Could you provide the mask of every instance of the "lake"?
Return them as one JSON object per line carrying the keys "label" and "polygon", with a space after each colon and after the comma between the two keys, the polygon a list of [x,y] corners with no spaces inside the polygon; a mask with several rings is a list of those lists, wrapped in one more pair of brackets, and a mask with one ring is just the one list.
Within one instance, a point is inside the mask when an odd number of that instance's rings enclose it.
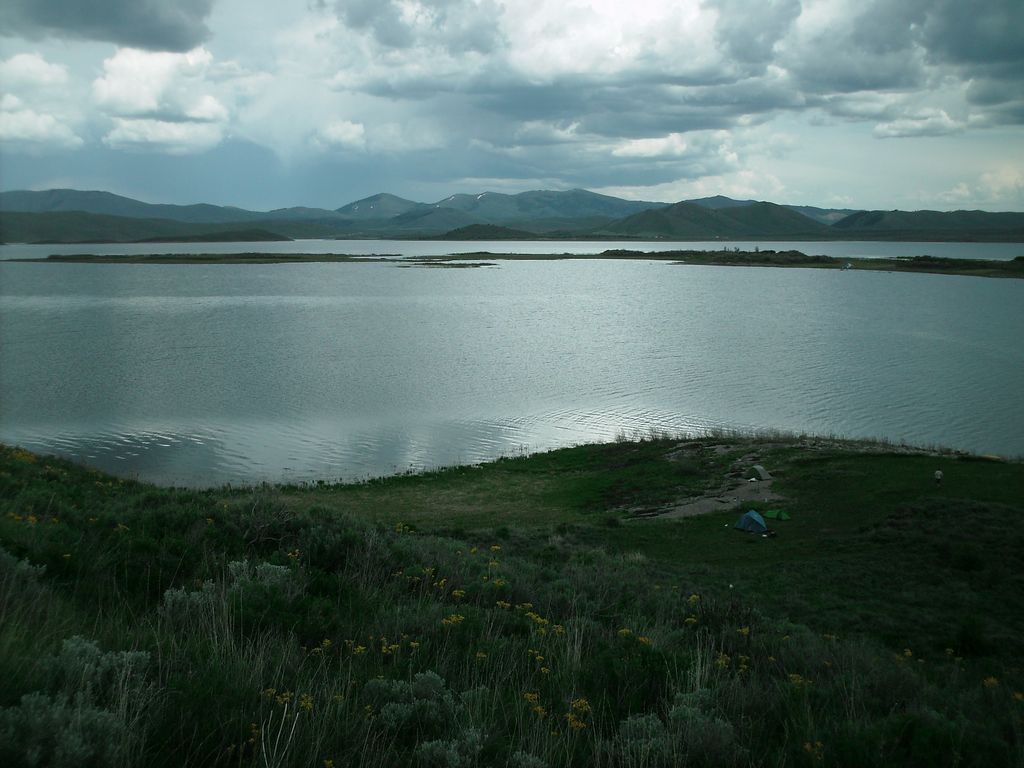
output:
{"label": "lake", "polygon": [[[0,441],[43,452],[57,452],[103,469],[156,482],[202,486],[277,481],[350,480],[663,430],[692,433],[710,428],[771,429],[895,440],[1007,455],[1024,455],[1024,281],[881,272],[688,266],[649,261],[517,261],[479,269],[405,268],[379,263],[256,265],[133,265],[0,263]],[[430,243],[442,253],[480,248],[522,251],[524,244]],[[107,246],[7,246],[58,252],[103,252]],[[372,251],[422,255],[413,245],[372,242]],[[231,244],[226,252],[297,244]],[[330,242],[336,252],[357,253],[350,242]],[[163,243],[148,252],[177,250]]]}

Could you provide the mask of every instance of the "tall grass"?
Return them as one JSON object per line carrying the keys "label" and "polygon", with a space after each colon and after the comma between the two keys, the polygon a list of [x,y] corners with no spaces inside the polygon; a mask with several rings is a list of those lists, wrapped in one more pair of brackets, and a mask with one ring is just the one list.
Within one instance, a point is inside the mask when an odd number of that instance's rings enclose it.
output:
{"label": "tall grass", "polygon": [[450,537],[333,514],[325,507],[285,505],[272,488],[237,494],[164,490],[110,479],[60,462],[2,449],[0,543],[0,760],[4,765],[479,766],[874,765],[1013,765],[1023,759],[1019,670],[984,676],[953,653],[935,657],[892,651],[868,640],[839,638],[762,614],[741,595],[666,574],[645,557],[619,557],[568,533],[544,539],[481,533]]}

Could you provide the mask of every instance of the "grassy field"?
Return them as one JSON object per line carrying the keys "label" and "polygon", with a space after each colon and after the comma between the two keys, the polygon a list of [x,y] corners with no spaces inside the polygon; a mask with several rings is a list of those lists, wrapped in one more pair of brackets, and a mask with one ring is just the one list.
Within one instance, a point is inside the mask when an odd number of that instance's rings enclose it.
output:
{"label": "grassy field", "polygon": [[[827,441],[710,439],[682,444],[666,438],[585,446],[487,464],[354,484],[199,491],[161,488],[116,478],[15,448],[0,449],[0,765],[516,766],[837,765],[999,766],[1024,764],[1024,678],[1017,641],[1024,627],[1024,464]],[[749,503],[711,514],[675,519],[654,517],[745,473],[753,461],[769,469],[782,499],[767,505],[790,513],[772,539],[740,533],[731,526]]]}

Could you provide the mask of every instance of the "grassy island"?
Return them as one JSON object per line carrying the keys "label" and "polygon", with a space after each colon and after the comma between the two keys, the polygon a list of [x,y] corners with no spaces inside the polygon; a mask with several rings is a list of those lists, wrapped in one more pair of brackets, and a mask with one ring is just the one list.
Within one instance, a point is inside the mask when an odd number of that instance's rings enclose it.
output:
{"label": "grassy island", "polygon": [[1024,255],[1008,261],[995,260],[954,259],[926,256],[887,258],[858,258],[846,259],[821,255],[809,255],[798,251],[680,250],[650,252],[614,249],[595,254],[514,254],[483,252],[456,253],[439,256],[409,257],[393,254],[356,255],[342,254],[285,254],[263,253],[122,255],[51,255],[44,259],[16,259],[11,261],[54,263],[150,264],[252,264],[389,262],[402,267],[476,267],[495,266],[504,261],[622,259],[628,260],[663,261],[684,265],[841,269],[912,272],[989,277],[1024,277]]}
{"label": "grassy island", "polygon": [[[460,766],[1008,766],[1024,763],[1024,679],[1018,641],[1024,629],[1024,465],[1016,461],[821,440],[726,438],[680,441],[661,438],[573,448],[470,467],[350,484],[188,490],[119,479],[60,460],[0,445],[0,762],[5,765]],[[750,508],[777,515],[772,539],[734,530],[737,515]]]}

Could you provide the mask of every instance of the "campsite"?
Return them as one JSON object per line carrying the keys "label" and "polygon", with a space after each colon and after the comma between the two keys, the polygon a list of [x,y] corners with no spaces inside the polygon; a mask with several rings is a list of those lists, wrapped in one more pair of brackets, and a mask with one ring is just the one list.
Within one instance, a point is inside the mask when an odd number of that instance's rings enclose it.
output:
{"label": "campsite", "polygon": [[[269,486],[201,491],[151,487],[13,448],[0,449],[0,560],[2,579],[0,757],[5,765],[27,765],[29,753],[49,758],[73,747],[96,764],[541,766],[802,765],[1020,765],[1024,754],[1024,677],[1016,648],[1024,625],[1024,535],[1012,521],[1024,513],[1024,473],[1021,462],[827,439],[720,437],[684,442],[662,437],[593,445],[351,485]],[[770,503],[743,500],[702,514],[671,516],[683,504],[766,483],[754,463],[771,474]],[[752,508],[778,533],[772,539],[735,530],[737,520]],[[70,697],[74,680],[88,680],[82,696]]]}

